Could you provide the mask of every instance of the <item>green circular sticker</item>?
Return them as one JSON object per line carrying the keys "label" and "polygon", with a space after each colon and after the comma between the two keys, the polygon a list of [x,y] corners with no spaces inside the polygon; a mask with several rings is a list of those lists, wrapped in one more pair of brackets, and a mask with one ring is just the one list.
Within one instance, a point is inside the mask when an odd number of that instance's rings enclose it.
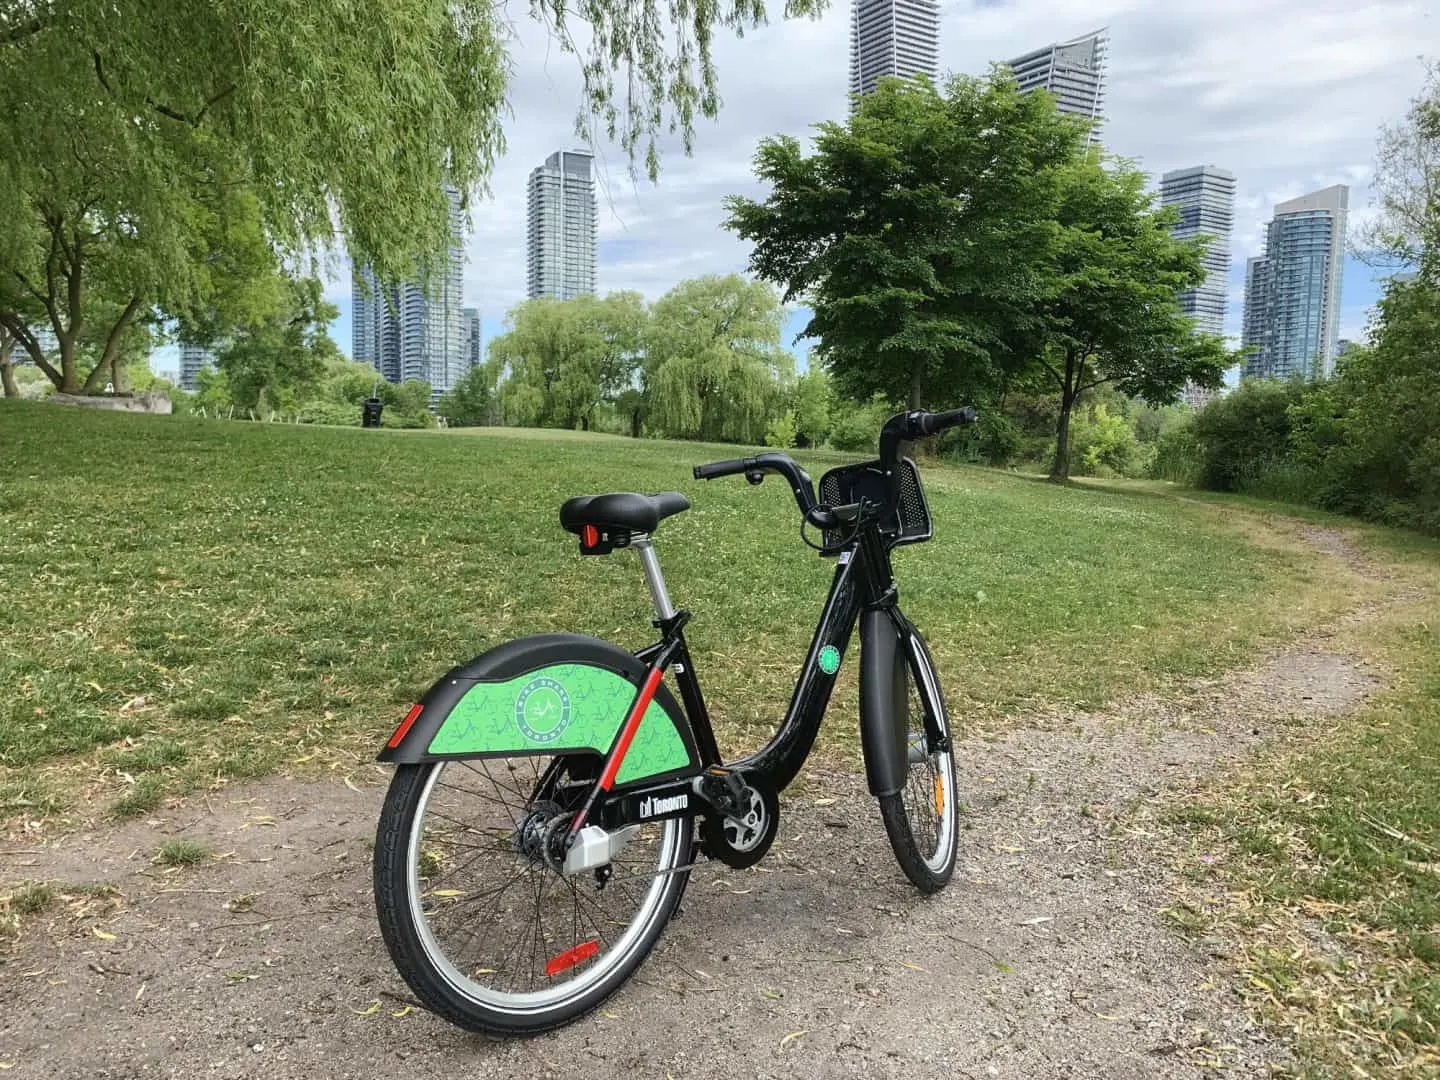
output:
{"label": "green circular sticker", "polygon": [[832,675],[837,671],[840,665],[841,657],[839,651],[832,645],[826,645],[821,650],[818,658],[819,666],[824,673]]}
{"label": "green circular sticker", "polygon": [[571,717],[571,703],[568,693],[558,681],[541,675],[527,683],[520,691],[515,704],[515,716],[518,727],[526,737],[533,741],[544,743],[552,742],[568,727]]}

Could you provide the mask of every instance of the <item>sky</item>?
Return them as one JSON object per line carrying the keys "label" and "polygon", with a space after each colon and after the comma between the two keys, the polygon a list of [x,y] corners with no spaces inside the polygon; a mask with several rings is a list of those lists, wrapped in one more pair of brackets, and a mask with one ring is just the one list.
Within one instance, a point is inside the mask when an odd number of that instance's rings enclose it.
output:
{"label": "sky", "polygon": [[[1110,34],[1103,141],[1111,152],[1131,158],[1156,178],[1166,170],[1206,163],[1230,169],[1239,177],[1226,331],[1239,337],[1246,257],[1262,253],[1264,227],[1275,203],[1336,183],[1349,184],[1352,229],[1372,213],[1369,187],[1379,128],[1402,118],[1423,79],[1422,57],[1440,55],[1440,14],[1430,15],[1428,2],[1357,3],[1347,0],[1222,0],[1180,5],[1171,0],[942,0],[941,71],[983,75],[990,63],[1106,26]],[[750,167],[759,140],[782,132],[804,139],[819,120],[843,120],[847,110],[850,4],[837,2],[818,20],[784,21],[772,0],[773,23],[740,39],[718,37],[714,49],[723,105],[718,120],[697,122],[694,156],[686,157],[675,142],[664,145],[659,182],[631,179],[624,151],[604,142],[594,145],[599,173],[599,292],[634,288],[653,301],[683,278],[746,270],[749,246],[721,228],[725,195],[765,196]],[[480,309],[486,342],[502,331],[504,316],[525,292],[525,192],[528,173],[554,150],[578,147],[573,122],[580,95],[579,62],[549,43],[543,29],[518,15],[505,155],[494,167],[490,196],[471,199],[464,302]],[[1360,340],[1379,289],[1378,274],[1351,257],[1344,267],[1340,337]],[[349,264],[341,251],[326,293],[342,310],[331,332],[344,352],[351,349]],[[804,326],[808,314],[799,309],[787,322],[787,344]]]}

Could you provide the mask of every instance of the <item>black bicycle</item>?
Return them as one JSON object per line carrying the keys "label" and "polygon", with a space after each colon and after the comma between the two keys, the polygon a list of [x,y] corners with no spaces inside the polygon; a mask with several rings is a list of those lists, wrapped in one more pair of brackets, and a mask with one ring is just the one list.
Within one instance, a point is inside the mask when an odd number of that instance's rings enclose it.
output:
{"label": "black bicycle", "polygon": [[[788,455],[771,453],[694,467],[696,480],[742,474],[754,485],[773,472],[787,479],[805,522],[821,531],[820,554],[838,559],[830,590],[785,717],[768,745],[741,760],[723,762],[683,633],[691,613],[673,608],[651,539],[660,522],[688,508],[686,495],[617,493],[569,499],[559,510],[562,527],[578,535],[581,554],[599,556],[627,546],[638,552],[655,604],[660,641],[634,654],[598,638],[557,632],[508,642],[447,673],[412,707],[378,758],[397,765],[379,820],[373,880],[380,924],[391,958],[418,998],[439,1015],[464,1028],[499,1035],[536,1034],[576,1020],[617,990],[650,952],[680,900],[698,854],[741,869],[760,861],[777,833],[778,795],[798,774],[811,750],[857,620],[860,632],[860,721],[867,783],[902,871],[922,892],[935,893],[951,879],[957,848],[956,786],[949,725],[933,660],[921,635],[900,610],[890,551],[933,535],[930,515],[911,450],[912,441],[976,419],[971,407],[946,413],[908,412],[891,417],[880,432],[879,459],[833,469],[821,476],[818,500],[809,477]],[[680,701],[661,682],[672,671]]]}

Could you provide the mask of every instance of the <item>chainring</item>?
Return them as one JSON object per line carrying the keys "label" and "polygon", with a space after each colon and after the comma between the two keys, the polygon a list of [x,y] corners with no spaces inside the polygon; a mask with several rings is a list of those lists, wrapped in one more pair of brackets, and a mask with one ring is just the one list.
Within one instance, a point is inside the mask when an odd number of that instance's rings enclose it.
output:
{"label": "chainring", "polygon": [[761,782],[752,783],[748,779],[742,782],[740,792],[741,810],[735,817],[709,813],[704,817],[700,831],[704,851],[708,856],[736,869],[744,869],[757,863],[767,852],[778,829],[778,795],[770,786]]}

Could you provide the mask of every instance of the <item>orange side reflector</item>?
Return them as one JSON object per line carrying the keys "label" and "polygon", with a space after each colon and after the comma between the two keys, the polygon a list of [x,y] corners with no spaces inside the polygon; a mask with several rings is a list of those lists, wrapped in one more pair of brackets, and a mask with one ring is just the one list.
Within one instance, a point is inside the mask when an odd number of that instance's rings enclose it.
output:
{"label": "orange side reflector", "polygon": [[422,704],[413,704],[403,721],[396,730],[387,744],[387,748],[394,749],[399,745],[422,712]]}
{"label": "orange side reflector", "polygon": [[934,799],[936,812],[937,816],[944,816],[944,788],[942,776],[938,775],[934,777]]}
{"label": "orange side reflector", "polygon": [[553,976],[561,973],[595,956],[599,951],[599,944],[598,939],[591,939],[559,954],[547,962],[544,973],[548,976]]}

